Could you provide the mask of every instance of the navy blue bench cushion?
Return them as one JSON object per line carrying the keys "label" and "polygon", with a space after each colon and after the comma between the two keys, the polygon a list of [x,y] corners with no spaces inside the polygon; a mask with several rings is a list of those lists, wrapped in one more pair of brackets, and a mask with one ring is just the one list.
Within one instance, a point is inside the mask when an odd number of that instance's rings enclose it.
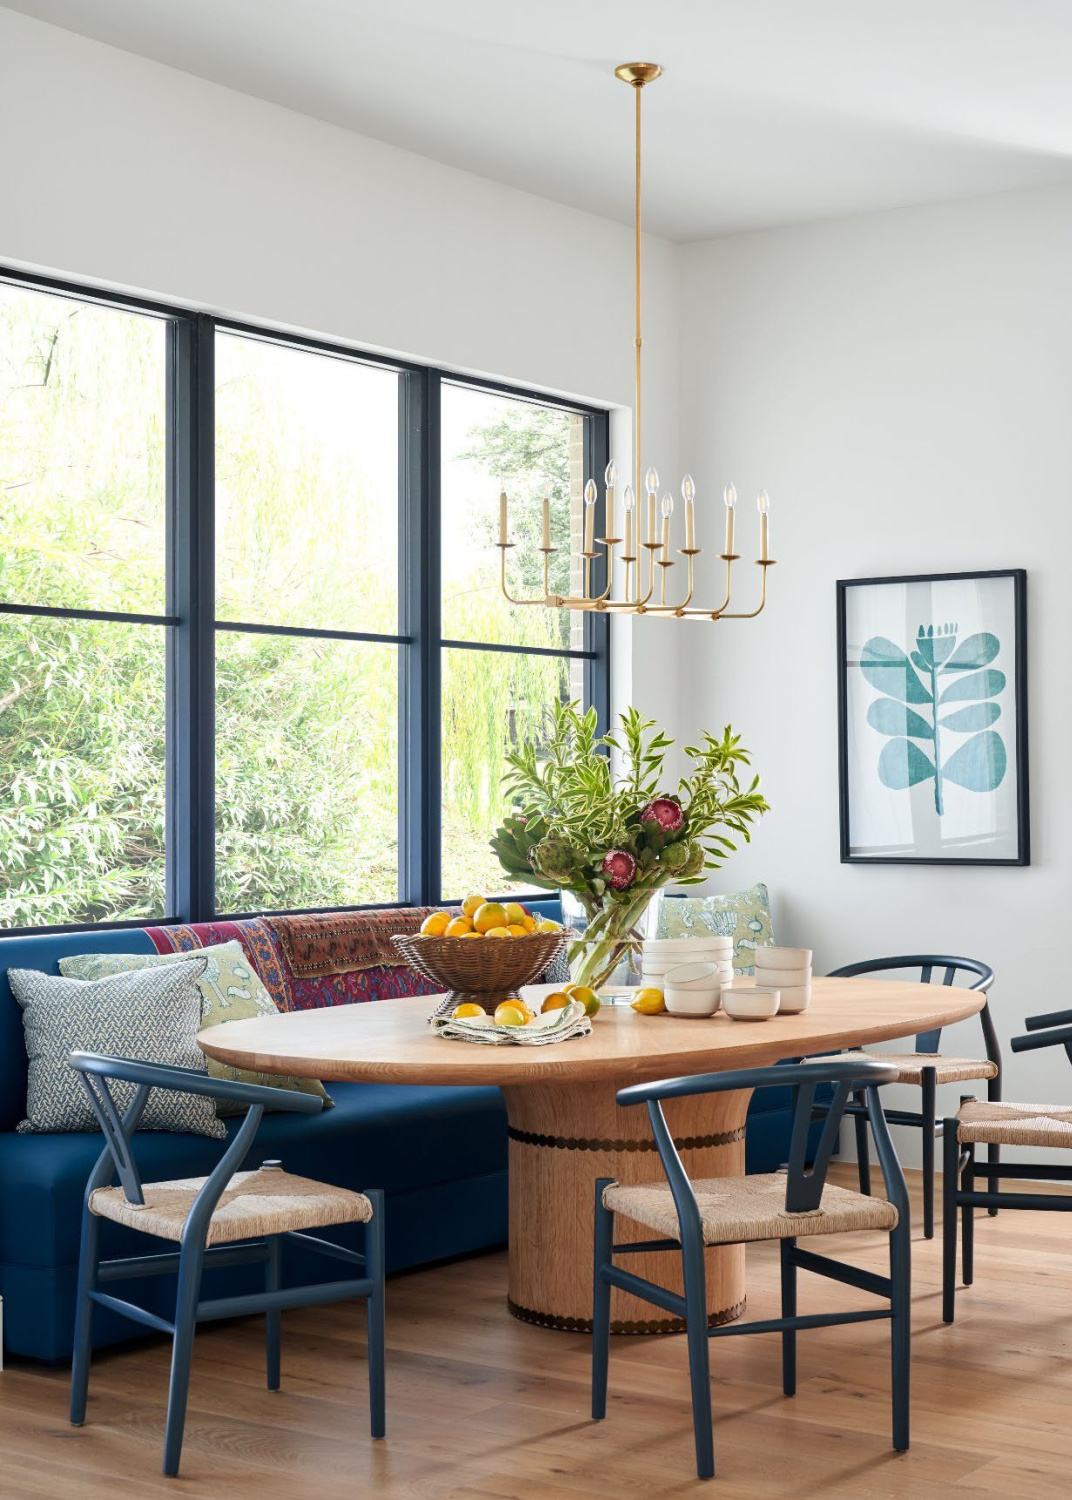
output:
{"label": "navy blue bench cushion", "polygon": [[[411,1193],[461,1179],[506,1172],[507,1159],[505,1110],[497,1088],[426,1087],[347,1083],[328,1085],[337,1107],[316,1116],[266,1114],[254,1144],[251,1161],[279,1158],[289,1170],[349,1188],[388,1186],[391,1193]],[[0,1134],[0,1176],[6,1208],[0,1219],[0,1263],[57,1267],[77,1260],[81,1204],[89,1172],[102,1147],[101,1135],[90,1133],[21,1136]],[[222,1144],[200,1137],[145,1131],[136,1136],[136,1156],[145,1181],[206,1174],[222,1154]],[[228,1121],[229,1138],[241,1122]]]}

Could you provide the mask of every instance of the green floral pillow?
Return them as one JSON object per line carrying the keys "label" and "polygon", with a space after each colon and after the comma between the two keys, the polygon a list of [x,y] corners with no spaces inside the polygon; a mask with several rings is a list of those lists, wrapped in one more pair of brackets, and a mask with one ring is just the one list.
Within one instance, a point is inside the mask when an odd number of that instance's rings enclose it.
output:
{"label": "green floral pillow", "polygon": [[[133,954],[87,954],[63,958],[59,962],[61,973],[67,977],[91,981],[126,972],[179,962],[196,957],[206,959],[204,974],[197,981],[201,993],[202,1029],[232,1021],[279,1014],[277,1006],[237,940],[213,946],[161,955]],[[208,1057],[208,1073],[212,1077],[319,1095],[330,1108],[333,1102],[320,1081],[235,1068]],[[217,1100],[218,1116],[245,1114],[246,1106]]]}
{"label": "green floral pillow", "polygon": [[661,904],[657,934],[661,938],[681,938],[711,934],[733,938],[733,973],[751,976],[755,971],[754,955],[756,947],[772,945],[774,941],[768,892],[764,883],[758,883],[744,891],[722,896],[665,897]]}

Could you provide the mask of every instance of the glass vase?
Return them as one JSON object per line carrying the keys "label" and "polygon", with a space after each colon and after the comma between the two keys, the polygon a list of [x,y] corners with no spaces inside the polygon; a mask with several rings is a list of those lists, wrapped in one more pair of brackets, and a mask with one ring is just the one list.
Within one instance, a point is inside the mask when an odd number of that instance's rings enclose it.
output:
{"label": "glass vase", "polygon": [[567,953],[572,983],[585,984],[596,991],[630,988],[640,984],[642,975],[642,943],[656,935],[662,892],[658,890],[607,895],[600,901],[593,897],[583,899],[572,891],[562,890],[561,895],[564,924],[570,934]]}

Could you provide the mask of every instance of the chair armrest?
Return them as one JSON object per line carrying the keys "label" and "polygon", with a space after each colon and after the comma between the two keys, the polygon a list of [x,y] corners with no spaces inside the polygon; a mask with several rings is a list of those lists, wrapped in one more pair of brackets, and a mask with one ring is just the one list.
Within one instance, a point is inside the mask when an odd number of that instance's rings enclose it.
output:
{"label": "chair armrest", "polygon": [[1010,1045],[1013,1052],[1041,1049],[1056,1045],[1072,1044],[1072,1026],[1064,1026],[1051,1031],[1018,1036],[1013,1038]]}
{"label": "chair armrest", "polygon": [[1024,1023],[1027,1031],[1031,1032],[1043,1029],[1072,1024],[1072,1010],[1064,1010],[1027,1018]]}
{"label": "chair armrest", "polygon": [[157,1088],[186,1092],[239,1104],[258,1105],[272,1110],[316,1114],[322,1110],[323,1102],[318,1096],[266,1086],[213,1078],[197,1070],[93,1053],[72,1052],[68,1060],[71,1067],[80,1072]]}
{"label": "chair armrest", "polygon": [[736,1070],[662,1080],[647,1084],[632,1085],[618,1092],[617,1103],[626,1106],[666,1099],[744,1089],[829,1082],[867,1085],[877,1085],[895,1081],[898,1075],[895,1065],[882,1063],[877,1054],[874,1061],[846,1061],[839,1057],[831,1057],[820,1062],[796,1064],[789,1076],[782,1064],[759,1068]]}

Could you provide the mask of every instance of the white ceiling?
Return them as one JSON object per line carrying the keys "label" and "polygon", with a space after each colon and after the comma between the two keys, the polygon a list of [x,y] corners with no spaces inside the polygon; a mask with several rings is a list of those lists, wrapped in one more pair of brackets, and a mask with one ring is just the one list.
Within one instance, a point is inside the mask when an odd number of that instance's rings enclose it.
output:
{"label": "white ceiling", "polygon": [[611,72],[620,60],[649,59],[663,63],[667,76],[645,93],[646,228],[683,240],[1072,178],[1072,0],[5,0],[9,8],[499,181],[628,222],[631,216],[632,100]]}

